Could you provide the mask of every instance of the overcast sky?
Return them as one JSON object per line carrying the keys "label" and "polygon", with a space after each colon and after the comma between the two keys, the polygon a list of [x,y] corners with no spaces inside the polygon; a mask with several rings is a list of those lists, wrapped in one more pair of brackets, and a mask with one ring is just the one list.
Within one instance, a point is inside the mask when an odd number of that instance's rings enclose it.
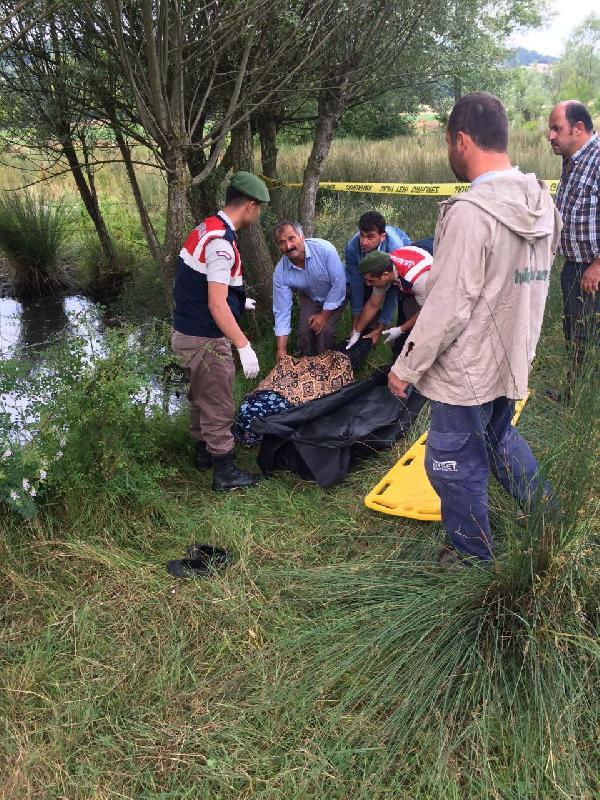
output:
{"label": "overcast sky", "polygon": [[521,46],[532,50],[536,50],[544,55],[559,56],[566,40],[573,29],[582,22],[584,18],[594,12],[600,13],[600,0],[553,0],[552,4],[556,13],[547,26],[521,34],[515,35],[510,43],[514,46]]}

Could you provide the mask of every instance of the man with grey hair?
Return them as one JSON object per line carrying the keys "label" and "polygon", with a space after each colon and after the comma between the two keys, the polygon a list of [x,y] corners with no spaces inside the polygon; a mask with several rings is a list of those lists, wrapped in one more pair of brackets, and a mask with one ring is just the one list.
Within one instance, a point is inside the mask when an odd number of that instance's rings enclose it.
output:
{"label": "man with grey hair", "polygon": [[302,228],[297,222],[283,221],[275,228],[275,239],[282,256],[275,268],[273,279],[273,311],[275,320],[276,356],[278,361],[286,355],[288,338],[291,330],[291,319],[293,292],[299,292],[298,348],[303,355],[317,355],[335,346],[336,325],[344,306],[346,298],[346,273],[336,249],[330,242],[316,238],[305,239]]}

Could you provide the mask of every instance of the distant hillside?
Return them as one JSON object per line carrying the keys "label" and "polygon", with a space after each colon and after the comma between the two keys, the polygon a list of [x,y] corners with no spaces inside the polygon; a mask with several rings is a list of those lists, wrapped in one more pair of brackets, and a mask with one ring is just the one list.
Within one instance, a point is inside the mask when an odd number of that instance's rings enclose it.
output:
{"label": "distant hillside", "polygon": [[528,49],[527,48],[517,47],[512,52],[508,60],[508,66],[512,67],[523,66],[528,66],[535,63],[547,64],[551,64],[559,60],[555,57],[542,54],[537,51]]}

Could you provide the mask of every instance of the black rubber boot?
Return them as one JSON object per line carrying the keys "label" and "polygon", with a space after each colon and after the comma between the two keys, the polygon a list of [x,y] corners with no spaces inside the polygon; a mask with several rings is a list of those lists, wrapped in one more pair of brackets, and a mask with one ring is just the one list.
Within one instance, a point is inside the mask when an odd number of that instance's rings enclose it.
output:
{"label": "black rubber boot", "polygon": [[226,454],[221,456],[211,456],[214,467],[213,476],[213,489],[216,491],[228,491],[240,488],[250,487],[258,484],[260,480],[259,476],[253,474],[240,469],[235,464],[235,449]]}
{"label": "black rubber boot", "polygon": [[196,444],[194,456],[194,465],[197,470],[206,470],[212,466],[212,460],[204,441],[197,441]]}

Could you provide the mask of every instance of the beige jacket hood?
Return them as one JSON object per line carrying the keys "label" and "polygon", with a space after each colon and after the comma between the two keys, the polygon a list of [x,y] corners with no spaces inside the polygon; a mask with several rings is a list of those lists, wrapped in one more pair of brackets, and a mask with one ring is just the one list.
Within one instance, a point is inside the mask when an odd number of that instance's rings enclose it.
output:
{"label": "beige jacket hood", "polygon": [[539,338],[548,290],[551,265],[558,245],[562,224],[547,187],[532,175],[509,170],[479,184],[441,204],[434,242],[434,258],[427,285],[427,298],[406,345],[392,368],[397,377],[415,384],[424,396],[454,405],[478,405],[504,395],[515,400],[524,397],[527,391],[529,372]]}

